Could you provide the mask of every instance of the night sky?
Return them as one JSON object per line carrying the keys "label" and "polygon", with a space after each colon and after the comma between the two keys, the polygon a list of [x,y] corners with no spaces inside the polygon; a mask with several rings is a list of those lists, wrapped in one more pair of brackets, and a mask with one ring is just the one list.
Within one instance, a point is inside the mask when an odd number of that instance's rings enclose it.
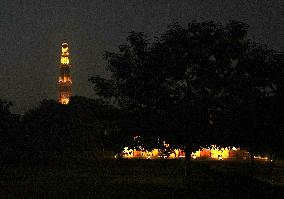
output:
{"label": "night sky", "polygon": [[247,22],[250,26],[249,36],[254,40],[261,42],[277,50],[284,51],[284,1],[280,0],[159,0],[70,0],[53,1],[49,0],[43,1],[39,0],[0,0],[0,98],[9,100],[14,103],[13,111],[17,113],[23,113],[29,109],[34,107],[43,99],[57,99],[57,81],[59,60],[61,44],[64,39],[68,41],[70,47],[73,83],[73,94],[85,96],[94,97],[94,92],[91,85],[87,80],[92,75],[108,75],[104,68],[106,64],[102,57],[104,50],[113,50],[120,44],[125,43],[128,32],[132,30],[146,32],[150,37],[157,36],[165,30],[168,24],[178,22],[184,25],[192,20],[202,21],[209,20],[219,21],[225,23],[233,19]]}

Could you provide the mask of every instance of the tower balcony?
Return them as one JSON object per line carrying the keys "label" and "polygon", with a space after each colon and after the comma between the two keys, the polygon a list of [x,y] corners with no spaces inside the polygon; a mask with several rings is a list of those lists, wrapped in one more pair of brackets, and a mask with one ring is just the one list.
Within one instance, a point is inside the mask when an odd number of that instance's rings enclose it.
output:
{"label": "tower balcony", "polygon": [[67,55],[67,57],[63,56],[61,56],[61,64],[66,65],[70,64],[69,63],[69,59]]}
{"label": "tower balcony", "polygon": [[58,79],[58,83],[72,84],[72,81],[70,76],[66,76],[68,77],[64,76],[64,77],[60,76]]}
{"label": "tower balcony", "polygon": [[72,83],[72,81],[71,80],[67,81],[64,81],[60,80],[59,82],[58,80],[58,84],[63,85],[71,85]]}

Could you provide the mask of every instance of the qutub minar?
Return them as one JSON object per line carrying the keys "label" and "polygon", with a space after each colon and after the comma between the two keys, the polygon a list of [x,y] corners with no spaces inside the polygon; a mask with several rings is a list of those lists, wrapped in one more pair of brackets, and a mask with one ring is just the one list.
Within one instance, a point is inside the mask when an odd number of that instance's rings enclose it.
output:
{"label": "qutub minar", "polygon": [[69,57],[69,50],[68,43],[62,43],[61,54],[61,59],[59,67],[60,71],[58,81],[58,90],[59,88],[58,102],[62,104],[68,104],[69,102],[69,100],[72,94],[71,88],[72,86],[72,82],[70,72],[71,67]]}

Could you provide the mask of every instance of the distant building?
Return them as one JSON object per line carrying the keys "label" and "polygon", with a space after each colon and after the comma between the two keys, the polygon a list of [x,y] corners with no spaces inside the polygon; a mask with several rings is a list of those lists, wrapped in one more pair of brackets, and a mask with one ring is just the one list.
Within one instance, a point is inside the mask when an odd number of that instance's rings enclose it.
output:
{"label": "distant building", "polygon": [[[139,142],[140,136],[135,136],[134,139],[136,142],[135,146],[131,147],[124,147],[124,149],[121,153],[122,157],[125,158],[154,159],[161,158],[169,159],[184,158],[185,154],[184,150],[180,149],[174,149],[168,144],[164,141],[163,142],[157,141],[161,144],[160,148],[150,150],[146,150],[141,142]],[[191,157],[194,159],[214,159],[218,160],[233,159],[248,159],[249,155],[248,151],[239,148],[233,147],[221,147],[214,145],[206,147],[200,147],[199,151],[192,152]],[[267,160],[267,158],[256,157],[254,158]]]}
{"label": "distant building", "polygon": [[[192,152],[191,157],[194,159],[217,159],[221,160],[230,159],[248,159],[249,155],[247,151],[246,150],[242,150],[239,148],[231,147],[233,148],[227,147],[224,148],[213,145],[212,146],[205,148],[201,147],[198,151]],[[133,149],[126,146],[122,152],[122,157],[125,158],[130,158],[151,159],[164,158],[168,159],[183,158],[185,157],[185,152],[181,149],[169,149],[165,151],[165,147],[164,149],[154,149],[149,151],[142,148],[137,147]],[[261,158],[259,157],[254,157],[257,158]]]}
{"label": "distant building", "polygon": [[58,88],[59,92],[58,97],[58,102],[62,104],[68,104],[69,102],[69,100],[72,94],[72,89],[71,91],[72,85],[72,83],[70,71],[71,67],[69,57],[69,48],[67,43],[62,43],[61,54],[61,59],[59,67],[60,71],[58,81]]}

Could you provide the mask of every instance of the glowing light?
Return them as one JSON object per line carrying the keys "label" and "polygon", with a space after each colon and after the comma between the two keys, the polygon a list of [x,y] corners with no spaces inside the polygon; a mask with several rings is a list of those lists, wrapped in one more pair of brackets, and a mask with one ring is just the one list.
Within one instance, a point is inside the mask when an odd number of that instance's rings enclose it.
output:
{"label": "glowing light", "polygon": [[201,151],[199,150],[195,152],[192,152],[191,156],[193,159],[195,155],[195,159],[198,158],[202,157],[201,156]]}
{"label": "glowing light", "polygon": [[63,78],[60,76],[58,81],[59,83],[63,82],[64,83],[69,82],[67,83],[72,83],[71,78],[70,76],[64,76]]}
{"label": "glowing light", "polygon": [[61,98],[61,104],[65,104],[65,105],[69,103],[69,98]]}
{"label": "glowing light", "polygon": [[158,149],[154,149],[150,152],[152,152],[152,156],[154,157],[158,157],[156,156],[160,157],[158,156],[159,154],[159,150]]}
{"label": "glowing light", "polygon": [[169,147],[171,146],[164,141],[163,144],[165,147]]}
{"label": "glowing light", "polygon": [[62,43],[61,53],[60,68],[60,74],[58,79],[59,87],[59,97],[58,102],[62,104],[67,104],[69,103],[69,99],[72,94],[71,91],[71,86],[72,82],[70,74],[70,67],[69,62],[70,64],[69,57],[69,48],[67,43]]}
{"label": "glowing light", "polygon": [[61,56],[61,64],[63,64],[68,65],[69,63],[69,59],[70,58]]}
{"label": "glowing light", "polygon": [[[181,149],[174,149],[170,147],[171,146],[164,141],[160,143],[164,146],[160,149],[154,149],[149,151],[144,149],[145,148],[140,145],[140,146],[133,147],[133,150],[127,147],[126,146],[122,152],[124,158],[136,158],[151,159],[162,158],[167,159],[184,158],[185,156],[185,152]],[[202,147],[196,151],[191,153],[191,156],[193,160],[195,160],[199,158],[209,158],[217,160],[224,160],[234,158],[238,158],[247,159],[248,157],[248,152],[239,148],[233,147],[220,147],[216,145],[210,145],[212,146]],[[135,140],[141,137],[140,136],[136,136],[135,135],[134,140]],[[259,156],[255,156],[256,158],[261,159],[261,157]],[[263,158],[263,159],[267,160],[267,157]]]}
{"label": "glowing light", "polygon": [[139,136],[134,136],[134,140],[139,139],[141,137]]}
{"label": "glowing light", "polygon": [[232,149],[232,150],[236,150],[234,151],[239,150],[237,148],[233,146]]}
{"label": "glowing light", "polygon": [[[254,156],[255,159],[264,161],[268,161],[268,157],[267,156],[263,157],[262,158],[259,154],[258,156]],[[271,159],[270,161],[272,161]]]}
{"label": "glowing light", "polygon": [[[172,149],[170,153],[164,151],[160,149],[154,149],[150,151],[145,150],[143,147],[139,146],[138,147],[134,147],[134,150],[128,148],[128,147],[124,148],[123,153],[123,157],[128,158],[133,158],[131,157],[140,158],[150,159],[161,158],[167,159],[184,158],[185,156],[183,150],[179,149]],[[200,150],[193,152],[192,152],[191,156],[193,160],[200,158],[210,158],[218,160],[222,160],[226,159],[239,157],[239,153],[244,159],[245,157],[243,151],[239,150],[236,151],[237,153],[238,154],[234,153],[230,155],[230,147],[221,148],[215,145],[212,145],[210,149],[210,147],[205,148],[201,148]],[[255,158],[260,159],[267,159],[265,158],[260,158],[260,156],[255,156]]]}
{"label": "glowing light", "polygon": [[128,148],[129,147],[125,147],[123,151],[123,154],[122,154],[124,158],[132,158],[134,155],[134,151],[133,150]]}
{"label": "glowing light", "polygon": [[227,148],[219,148],[218,146],[214,145],[212,145],[211,148],[211,158],[215,159],[219,159],[219,157],[225,158],[229,158],[229,154],[230,150],[226,147]]}
{"label": "glowing light", "polygon": [[62,47],[62,55],[67,56],[65,55],[69,55],[68,48],[69,47]]}
{"label": "glowing light", "polygon": [[61,64],[65,64],[68,65],[69,63],[69,53],[68,49],[69,51],[68,44],[66,43],[62,43],[61,56]]}
{"label": "glowing light", "polygon": [[61,52],[62,50],[62,55],[69,55],[68,48],[68,44],[66,43],[62,43],[62,47]]}

